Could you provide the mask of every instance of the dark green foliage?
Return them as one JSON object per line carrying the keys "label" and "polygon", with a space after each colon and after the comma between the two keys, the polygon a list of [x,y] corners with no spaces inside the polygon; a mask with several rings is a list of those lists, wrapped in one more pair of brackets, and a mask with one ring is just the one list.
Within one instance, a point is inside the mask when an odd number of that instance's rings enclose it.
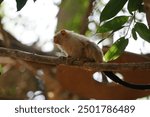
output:
{"label": "dark green foliage", "polygon": [[[104,8],[101,13],[100,20],[100,25],[103,21],[104,23],[97,28],[97,33],[106,33],[111,31],[111,34],[115,33],[114,32],[119,30],[125,27],[124,24],[128,22],[129,25],[126,25],[127,29],[123,37],[119,39],[115,42],[105,55],[104,57],[106,62],[113,60],[114,60],[120,56],[124,51],[126,47],[128,44],[128,39],[125,39],[128,34],[132,35],[132,36],[136,41],[137,39],[137,33],[138,33],[140,37],[144,39],[145,41],[150,42],[150,30],[145,24],[137,22],[136,19],[135,14],[139,12],[144,12],[143,11],[144,7],[143,4],[143,0],[109,0],[109,1]],[[119,13],[127,2],[127,8],[130,14],[131,14],[130,19],[129,16],[118,16],[117,17],[118,11]],[[134,27],[132,27],[132,24],[134,24]],[[136,12],[137,10],[138,12]],[[102,40],[104,40],[103,38]],[[116,18],[113,18],[114,17]],[[111,19],[112,18],[114,19]],[[109,20],[110,19],[112,20]]]}
{"label": "dark green foliage", "polygon": [[131,12],[138,10],[140,10],[140,8],[142,4],[143,1],[141,0],[129,0],[128,5],[128,7],[127,7],[130,14],[133,15],[133,13]]}
{"label": "dark green foliage", "polygon": [[0,0],[0,5],[3,1],[4,0]]}
{"label": "dark green foliage", "polygon": [[127,1],[128,0],[110,0],[106,5],[101,14],[100,18],[100,22],[107,20],[115,16],[123,7]]}
{"label": "dark green foliage", "polygon": [[132,35],[135,40],[137,40],[137,35],[134,27],[132,30]]}
{"label": "dark green foliage", "polygon": [[116,59],[123,53],[125,49],[128,44],[128,39],[125,39],[125,37],[122,37],[118,39],[111,47],[106,53],[104,56],[104,61],[106,62],[111,61]]}
{"label": "dark green foliage", "polygon": [[138,33],[140,37],[144,39],[146,41],[150,43],[150,31],[145,24],[137,22],[135,25],[135,29],[137,33]]}
{"label": "dark green foliage", "polygon": [[19,11],[23,8],[27,1],[28,0],[16,0],[17,6],[17,11]]}
{"label": "dark green foliage", "polygon": [[144,9],[144,5],[140,5],[138,11],[141,12],[145,12]]}
{"label": "dark green foliage", "polygon": [[98,33],[104,33],[109,31],[121,29],[126,22],[127,22],[129,17],[127,16],[119,16],[117,17],[116,17],[113,19],[103,24],[102,26],[98,27],[97,32]]}

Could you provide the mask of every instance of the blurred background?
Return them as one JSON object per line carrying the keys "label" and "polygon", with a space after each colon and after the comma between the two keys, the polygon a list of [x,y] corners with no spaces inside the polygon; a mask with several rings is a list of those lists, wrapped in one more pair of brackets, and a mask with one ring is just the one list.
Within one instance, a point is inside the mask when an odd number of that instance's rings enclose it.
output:
{"label": "blurred background", "polygon": [[[0,6],[0,43],[1,47],[6,47],[25,51],[42,55],[47,55],[57,56],[58,49],[53,43],[53,37],[56,32],[64,28],[70,30],[72,30],[76,32],[90,37],[93,42],[97,43],[101,39],[109,34],[95,34],[98,26],[100,22],[99,17],[103,8],[109,0],[38,0],[34,3],[33,0],[28,0],[25,6],[19,11],[17,11],[16,4],[16,0],[4,0]],[[50,99],[95,99],[80,95],[79,95],[68,90],[62,86],[60,82],[56,78],[56,72],[57,70],[55,66],[39,65],[32,63],[19,60],[15,60],[11,58],[7,57],[0,57],[0,68],[1,72],[0,81],[0,99]],[[150,51],[150,47],[148,42],[146,42],[138,37],[138,40],[131,39],[126,51],[130,52],[149,56]],[[100,47],[105,46],[111,46],[112,42],[113,42],[124,34],[124,29],[116,33],[108,39],[104,41],[100,44]],[[145,13],[140,13],[135,16],[140,21],[146,23]],[[136,94],[138,93],[133,94],[137,96],[126,98],[129,99],[135,99],[147,96],[143,99],[148,99],[147,94],[148,96],[149,92],[141,95]],[[129,15],[125,6],[125,8],[117,15],[125,14],[123,15]],[[121,99],[127,99],[122,97]]]}

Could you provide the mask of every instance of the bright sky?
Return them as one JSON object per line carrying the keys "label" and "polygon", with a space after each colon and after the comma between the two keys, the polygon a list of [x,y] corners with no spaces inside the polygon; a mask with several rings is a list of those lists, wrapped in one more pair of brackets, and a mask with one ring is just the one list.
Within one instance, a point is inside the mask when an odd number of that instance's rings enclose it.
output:
{"label": "bright sky", "polygon": [[56,2],[55,3],[60,2],[60,0],[41,0],[37,0],[34,4],[33,0],[28,0],[28,1],[21,11],[17,12],[16,11],[16,4],[15,0],[5,0],[4,6],[4,11],[6,15],[6,16],[3,21],[6,25],[5,24],[5,29],[6,29],[16,36],[22,43],[31,45],[34,42],[38,39],[39,39],[39,46],[42,47],[42,50],[47,51],[48,51],[52,50],[53,46],[53,44],[51,43],[54,33],[57,22],[57,20],[56,15],[58,11],[58,8],[55,4],[54,6],[54,1]]}
{"label": "bright sky", "polygon": [[[54,34],[55,28],[57,24],[57,20],[56,16],[59,9],[58,8],[54,3],[60,3],[61,0],[37,0],[34,4],[33,0],[28,0],[27,4],[25,6],[20,12],[16,12],[16,5],[15,0],[5,0],[4,9],[6,16],[3,21],[6,25],[5,24],[5,29],[6,29],[17,37],[22,43],[31,45],[33,42],[39,39],[38,47],[39,46],[40,48],[41,46],[43,51],[49,51],[53,49],[53,45],[52,40]],[[130,39],[130,42],[127,48],[125,49],[128,51],[136,53],[146,53],[150,52],[150,44],[146,42],[145,43],[142,39],[138,39],[138,41],[136,41],[132,39]],[[117,35],[116,33],[115,38],[118,39],[118,34]]]}

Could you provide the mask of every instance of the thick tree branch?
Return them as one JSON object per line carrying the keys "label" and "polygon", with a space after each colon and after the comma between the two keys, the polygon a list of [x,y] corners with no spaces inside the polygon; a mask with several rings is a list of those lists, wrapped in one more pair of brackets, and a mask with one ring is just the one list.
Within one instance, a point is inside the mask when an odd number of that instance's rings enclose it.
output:
{"label": "thick tree branch", "polygon": [[144,8],[146,15],[147,21],[150,28],[150,0],[143,0],[144,2]]}
{"label": "thick tree branch", "polygon": [[[23,60],[41,64],[57,65],[62,64],[68,64],[68,62],[67,61],[71,59],[66,58],[50,56],[45,56],[39,55],[32,53],[21,51],[20,50],[4,48],[0,47],[0,56],[6,57],[10,57]],[[91,69],[97,71],[117,71],[134,70],[150,70],[150,62],[134,63],[100,63],[88,62],[84,63],[81,61],[77,60],[73,62],[71,62],[73,63],[68,65],[70,65],[78,67],[81,67],[87,69]]]}

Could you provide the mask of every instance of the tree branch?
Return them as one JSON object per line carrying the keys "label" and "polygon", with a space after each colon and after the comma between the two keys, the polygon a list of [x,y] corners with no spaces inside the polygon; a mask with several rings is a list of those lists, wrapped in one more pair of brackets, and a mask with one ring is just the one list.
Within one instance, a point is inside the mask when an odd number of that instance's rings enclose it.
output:
{"label": "tree branch", "polygon": [[82,20],[81,24],[80,33],[81,34],[85,35],[86,32],[88,28],[88,18],[90,15],[93,9],[93,2],[96,0],[90,0],[89,2],[89,6],[88,7],[85,15]]}
{"label": "tree branch", "polygon": [[150,28],[150,1],[148,0],[143,0],[144,2],[144,8],[146,15],[147,21]]}
{"label": "tree branch", "polygon": [[59,57],[49,56],[45,56],[36,54],[23,51],[18,50],[16,49],[12,49],[0,47],[0,56],[6,57],[10,57],[19,59],[32,62],[41,63],[45,64],[56,65],[62,63],[63,63],[63,59],[57,58]]}
{"label": "tree branch", "polygon": [[[134,70],[150,70],[150,62],[134,63],[99,63],[89,62],[83,63],[82,61],[76,60],[70,64],[68,64],[76,67],[81,67],[85,69],[91,69],[97,71],[117,71]],[[20,59],[26,61],[28,61],[41,64],[55,65],[56,66],[60,64],[67,64],[69,63],[67,61],[71,59],[66,58],[50,56],[37,55],[37,54],[21,51],[20,50],[4,48],[0,47],[0,56],[6,57],[10,57]]]}

